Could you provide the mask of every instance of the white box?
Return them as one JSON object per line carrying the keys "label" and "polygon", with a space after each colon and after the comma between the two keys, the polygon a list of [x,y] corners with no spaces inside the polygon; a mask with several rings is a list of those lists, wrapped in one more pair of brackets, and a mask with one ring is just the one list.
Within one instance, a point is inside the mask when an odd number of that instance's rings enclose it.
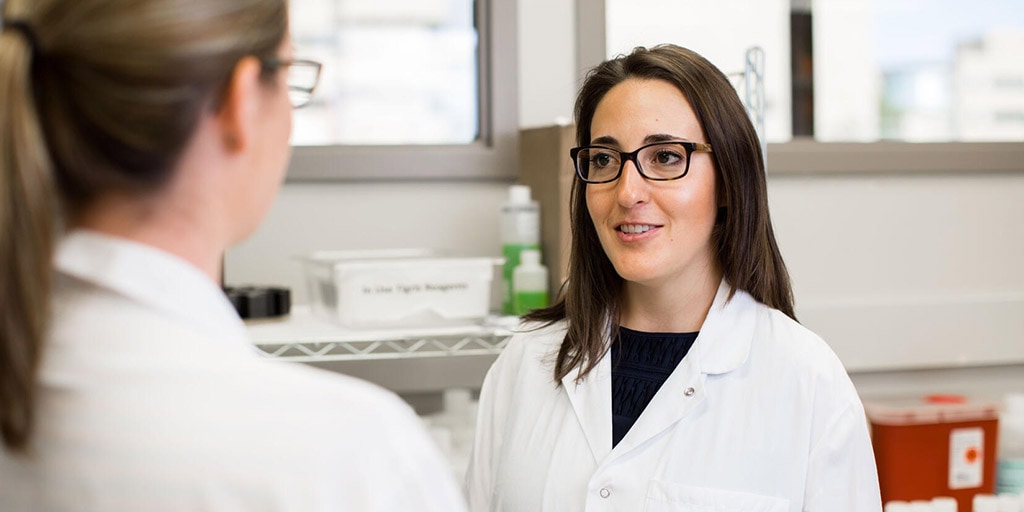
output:
{"label": "white box", "polygon": [[468,258],[431,257],[428,250],[411,249],[372,251],[321,251],[302,257],[312,310],[317,315],[349,327],[431,326],[472,322],[484,318],[489,312],[494,267],[503,261],[499,258],[477,257]]}

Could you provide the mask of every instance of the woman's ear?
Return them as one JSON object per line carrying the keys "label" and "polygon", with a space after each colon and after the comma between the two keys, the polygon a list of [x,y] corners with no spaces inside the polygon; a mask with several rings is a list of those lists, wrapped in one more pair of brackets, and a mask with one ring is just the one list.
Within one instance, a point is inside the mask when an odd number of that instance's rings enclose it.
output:
{"label": "woman's ear", "polygon": [[256,57],[248,56],[238,61],[233,70],[216,115],[221,131],[221,141],[225,150],[231,153],[239,153],[251,145],[258,122],[258,108],[261,65]]}

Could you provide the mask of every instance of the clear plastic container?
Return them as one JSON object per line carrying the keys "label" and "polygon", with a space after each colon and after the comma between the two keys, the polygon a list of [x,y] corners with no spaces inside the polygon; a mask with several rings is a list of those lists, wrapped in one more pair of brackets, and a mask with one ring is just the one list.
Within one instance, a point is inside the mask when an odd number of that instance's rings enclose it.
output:
{"label": "clear plastic container", "polygon": [[302,257],[311,307],[314,314],[348,327],[403,327],[448,325],[478,321],[489,313],[494,266],[501,263],[501,259],[484,257],[472,258],[428,257],[429,251],[417,249],[370,251],[320,251]]}

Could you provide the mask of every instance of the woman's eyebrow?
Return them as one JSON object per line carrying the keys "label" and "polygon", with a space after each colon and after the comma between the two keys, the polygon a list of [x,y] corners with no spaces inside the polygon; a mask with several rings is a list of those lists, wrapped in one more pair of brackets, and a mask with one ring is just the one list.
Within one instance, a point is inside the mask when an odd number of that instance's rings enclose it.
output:
{"label": "woman's eyebrow", "polygon": [[614,137],[608,136],[601,136],[591,141],[591,144],[602,144],[614,146],[618,146],[618,141]]}
{"label": "woman's eyebrow", "polygon": [[645,137],[644,142],[648,144],[659,142],[674,141],[684,141],[689,140],[685,137],[681,137],[667,134],[653,134]]}
{"label": "woman's eyebrow", "polygon": [[[667,134],[652,134],[646,136],[644,139],[644,144],[650,144],[659,142],[676,141],[688,141],[688,138]],[[611,136],[602,136],[596,138],[591,141],[591,144],[597,145],[599,144],[619,147],[618,140]]]}

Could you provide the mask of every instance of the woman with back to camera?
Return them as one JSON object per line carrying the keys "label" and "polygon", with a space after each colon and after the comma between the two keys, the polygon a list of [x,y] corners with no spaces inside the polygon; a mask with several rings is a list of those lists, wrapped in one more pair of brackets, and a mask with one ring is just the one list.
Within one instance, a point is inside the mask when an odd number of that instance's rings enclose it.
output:
{"label": "woman with back to camera", "polygon": [[369,384],[307,367],[271,361],[256,354],[237,315],[217,285],[222,251],[250,234],[267,211],[282,181],[290,151],[291,109],[312,93],[320,67],[315,62],[295,60],[288,35],[287,0],[7,0],[3,5],[0,56],[0,354],[0,510],[101,510],[105,511],[232,510],[456,511],[465,509],[457,487],[415,415],[397,397]]}
{"label": "woman with back to camera", "polygon": [[763,163],[757,136],[729,80],[708,61],[689,50],[666,44],[607,61],[590,72],[579,93],[575,110],[578,146],[570,151],[578,172],[571,199],[572,238],[568,281],[557,304],[526,316],[531,323],[515,335],[488,373],[482,389],[477,434],[468,477],[470,508],[475,511],[551,511],[646,510],[863,512],[881,509],[876,472],[862,405],[840,362],[822,340],[795,321],[790,284],[770,223]]}

